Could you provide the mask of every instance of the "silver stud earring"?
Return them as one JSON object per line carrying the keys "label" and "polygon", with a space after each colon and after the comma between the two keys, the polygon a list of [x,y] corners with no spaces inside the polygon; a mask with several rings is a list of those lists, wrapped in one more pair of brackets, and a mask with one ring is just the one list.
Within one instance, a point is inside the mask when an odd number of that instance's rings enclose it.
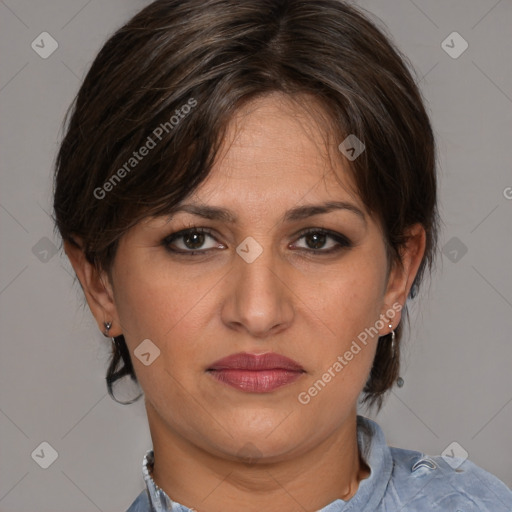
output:
{"label": "silver stud earring", "polygon": [[112,326],[112,322],[104,322],[105,330],[104,329],[103,333],[105,337],[110,337],[109,332],[109,331]]}

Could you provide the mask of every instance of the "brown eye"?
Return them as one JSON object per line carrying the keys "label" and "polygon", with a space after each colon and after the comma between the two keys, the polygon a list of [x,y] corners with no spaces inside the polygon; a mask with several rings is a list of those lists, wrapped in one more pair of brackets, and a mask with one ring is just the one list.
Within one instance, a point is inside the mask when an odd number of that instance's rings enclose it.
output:
{"label": "brown eye", "polygon": [[[174,233],[168,236],[161,242],[168,251],[175,253],[179,253],[191,255],[196,254],[207,253],[210,249],[219,248],[226,248],[221,244],[219,244],[216,240],[208,231],[201,228],[192,228]],[[215,242],[205,247],[206,242],[208,238]]]}
{"label": "brown eye", "polygon": [[353,246],[352,242],[345,236],[341,234],[322,229],[312,229],[305,232],[299,237],[299,240],[303,239],[305,242],[305,247],[297,247],[300,249],[321,254],[329,254],[344,249],[349,248]]}
{"label": "brown eye", "polygon": [[187,234],[182,237],[184,242],[185,246],[190,249],[199,249],[204,243],[205,237],[205,233],[196,232],[192,232],[189,234]]}
{"label": "brown eye", "polygon": [[304,236],[304,237],[309,248],[314,249],[321,249],[325,244],[327,237],[328,236],[322,233],[312,233]]}

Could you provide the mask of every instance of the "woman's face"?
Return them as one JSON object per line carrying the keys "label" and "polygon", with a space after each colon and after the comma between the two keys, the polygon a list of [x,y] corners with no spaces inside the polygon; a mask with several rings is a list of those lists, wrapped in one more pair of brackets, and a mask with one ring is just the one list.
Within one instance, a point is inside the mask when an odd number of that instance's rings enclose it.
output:
{"label": "woman's face", "polygon": [[[233,219],[217,216],[213,219],[181,210],[169,218],[148,218],[127,232],[120,243],[111,274],[112,307],[97,320],[114,320],[113,335],[124,334],[145,399],[151,430],[179,437],[213,454],[227,458],[243,454],[277,460],[302,454],[340,430],[355,414],[357,400],[370,372],[378,337],[390,332],[386,315],[395,329],[401,315],[397,311],[403,304],[412,279],[396,267],[388,274],[385,245],[378,223],[366,211],[343,164],[341,152],[336,160],[327,158],[325,141],[314,120],[280,95],[276,94],[250,102],[232,121],[223,151],[208,178],[184,204],[226,210]],[[244,370],[211,371],[214,362],[241,351],[249,354],[277,353],[298,362],[303,371],[294,373],[276,369],[262,373]],[[192,227],[205,232],[195,232],[163,242],[169,235]],[[337,208],[325,208],[328,202],[338,202]]]}

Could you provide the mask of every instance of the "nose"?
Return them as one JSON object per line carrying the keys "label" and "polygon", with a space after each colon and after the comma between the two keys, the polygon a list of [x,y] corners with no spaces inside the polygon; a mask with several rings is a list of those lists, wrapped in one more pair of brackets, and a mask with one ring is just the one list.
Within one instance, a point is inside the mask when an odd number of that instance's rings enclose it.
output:
{"label": "nose", "polygon": [[245,331],[255,338],[262,338],[279,333],[289,327],[292,322],[294,314],[292,285],[284,263],[279,258],[271,248],[266,247],[258,258],[249,263],[240,256],[236,255],[232,270],[228,274],[224,283],[226,290],[225,300],[222,310],[222,320],[229,328],[241,331]]}

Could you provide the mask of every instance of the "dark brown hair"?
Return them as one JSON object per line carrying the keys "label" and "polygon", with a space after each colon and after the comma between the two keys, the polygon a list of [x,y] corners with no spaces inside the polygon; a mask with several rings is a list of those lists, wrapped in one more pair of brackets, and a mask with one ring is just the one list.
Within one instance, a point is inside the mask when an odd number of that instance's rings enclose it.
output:
{"label": "dark brown hair", "polygon": [[[167,214],[208,176],[230,120],[239,107],[253,98],[278,91],[298,100],[312,95],[333,127],[333,135],[340,143],[351,133],[364,142],[366,149],[355,161],[347,162],[341,152],[337,156],[349,164],[361,199],[382,226],[390,259],[399,264],[407,227],[420,222],[426,230],[427,248],[411,293],[413,297],[427,267],[431,269],[436,242],[438,220],[436,201],[435,148],[432,129],[419,91],[404,58],[381,29],[363,11],[339,0],[157,0],[141,11],[108,40],[95,59],[68,113],[66,131],[56,162],[54,205],[56,227],[64,240],[77,245],[74,234],[82,238],[85,257],[100,270],[110,271],[119,241],[125,232],[147,216]],[[365,402],[381,407],[383,396],[398,377],[400,340],[403,326],[401,321],[396,330],[396,350],[392,350],[388,334],[379,339],[375,361],[364,390]],[[117,336],[107,376],[109,394],[115,381],[126,375],[137,381],[123,335]],[[152,149],[139,159],[133,153],[150,144]]]}

